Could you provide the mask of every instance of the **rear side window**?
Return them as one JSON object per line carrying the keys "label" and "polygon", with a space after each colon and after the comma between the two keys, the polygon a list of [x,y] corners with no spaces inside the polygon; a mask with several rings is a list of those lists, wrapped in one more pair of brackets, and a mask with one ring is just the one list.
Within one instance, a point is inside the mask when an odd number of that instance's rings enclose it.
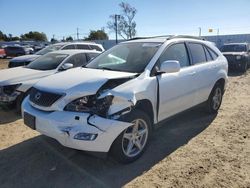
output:
{"label": "rear side window", "polygon": [[90,49],[89,45],[81,44],[77,44],[76,47],[77,45],[77,49],[81,49],[90,50]]}
{"label": "rear side window", "polygon": [[208,62],[211,61],[213,61],[213,59],[207,48],[204,46],[204,48],[206,56]]}
{"label": "rear side window", "polygon": [[101,52],[103,50],[99,47],[94,45],[90,45],[91,49],[94,49]]}
{"label": "rear side window", "polygon": [[193,64],[197,64],[199,63],[206,62],[206,57],[205,52],[203,46],[203,45],[196,43],[190,43],[188,44],[191,52],[192,60]]}
{"label": "rear side window", "polygon": [[207,48],[213,59],[213,60],[217,59],[218,55],[218,53],[217,55],[214,51],[207,47]]}
{"label": "rear side window", "polygon": [[75,45],[68,45],[62,48],[63,50],[70,49],[75,49]]}
{"label": "rear side window", "polygon": [[165,62],[163,61],[174,60],[179,61],[181,67],[185,67],[190,65],[189,62],[189,60],[186,48],[184,43],[177,43],[179,44],[174,44],[167,48],[165,52],[162,54],[159,60],[160,60],[160,63]]}

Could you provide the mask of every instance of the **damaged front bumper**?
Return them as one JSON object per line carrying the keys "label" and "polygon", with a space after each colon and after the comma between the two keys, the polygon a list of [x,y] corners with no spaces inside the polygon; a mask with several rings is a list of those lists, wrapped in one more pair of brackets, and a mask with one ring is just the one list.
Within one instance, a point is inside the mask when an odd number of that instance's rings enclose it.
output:
{"label": "damaged front bumper", "polygon": [[[127,128],[132,125],[131,123],[118,121],[117,120],[107,119],[96,115],[92,115],[88,113],[83,113],[63,111],[58,111],[48,112],[39,110],[30,105],[27,97],[22,104],[23,114],[29,114],[33,118],[34,128],[39,132],[47,136],[54,138],[64,146],[80,150],[95,152],[108,152],[113,142],[119,135],[123,131]],[[30,120],[25,120],[25,116],[23,121],[27,124]]]}

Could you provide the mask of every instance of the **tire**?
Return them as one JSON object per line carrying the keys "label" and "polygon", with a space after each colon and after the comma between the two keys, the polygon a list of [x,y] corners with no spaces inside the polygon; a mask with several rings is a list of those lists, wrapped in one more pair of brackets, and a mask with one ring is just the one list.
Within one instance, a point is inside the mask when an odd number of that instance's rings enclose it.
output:
{"label": "tire", "polygon": [[[133,110],[128,114],[121,118],[121,121],[132,122],[137,122],[137,123],[126,129],[118,136],[112,145],[111,149],[111,153],[115,160],[116,160],[121,163],[127,164],[133,162],[139,158],[143,154],[146,149],[149,140],[151,135],[152,129],[151,121],[148,115],[144,112],[140,110]],[[136,130],[136,125],[138,126]]]}
{"label": "tire", "polygon": [[220,83],[216,83],[211,92],[209,96],[209,98],[206,105],[206,110],[207,108],[208,113],[212,114],[216,114],[218,111],[221,105],[223,96],[223,85]]}
{"label": "tire", "polygon": [[248,66],[247,62],[245,62],[241,64],[240,70],[243,74],[244,73],[247,71]]}
{"label": "tire", "polygon": [[23,101],[28,94],[29,93],[22,93],[17,97],[16,102],[16,113],[21,114],[21,106]]}

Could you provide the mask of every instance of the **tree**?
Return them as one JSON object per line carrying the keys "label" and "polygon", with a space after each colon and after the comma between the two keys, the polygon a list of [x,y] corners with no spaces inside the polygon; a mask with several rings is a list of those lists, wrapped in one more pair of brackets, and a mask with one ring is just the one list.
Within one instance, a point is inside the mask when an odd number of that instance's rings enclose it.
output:
{"label": "tree", "polygon": [[66,38],[66,41],[73,41],[73,38],[70,36]]}
{"label": "tree", "polygon": [[45,33],[41,32],[33,31],[28,32],[30,33],[26,33],[20,36],[22,40],[27,40],[42,41],[47,41],[47,37]]}
{"label": "tree", "polygon": [[[124,2],[121,2],[119,5],[121,9],[121,11],[120,20],[119,18],[117,22],[118,34],[124,39],[128,39],[133,38],[136,34],[136,23],[134,20],[134,18],[137,12],[137,10],[129,4]],[[112,32],[116,32],[116,28],[115,15],[111,15],[110,18],[111,19],[107,24],[107,26],[111,33]]]}
{"label": "tree", "polygon": [[21,39],[17,36],[13,36],[12,34],[5,35],[7,34],[4,34],[1,30],[0,33],[0,41],[16,41]]}
{"label": "tree", "polygon": [[57,43],[59,41],[57,39],[51,38],[50,42],[53,43]]}
{"label": "tree", "polygon": [[19,41],[21,39],[17,36],[15,36],[10,39],[13,41]]}
{"label": "tree", "polygon": [[90,30],[89,36],[86,38],[84,39],[87,40],[106,40],[110,38],[108,37],[107,33],[105,33],[104,29],[100,30],[95,30],[97,31],[93,30]]}
{"label": "tree", "polygon": [[4,34],[1,30],[0,33],[0,41],[7,41],[8,38],[6,34]]}

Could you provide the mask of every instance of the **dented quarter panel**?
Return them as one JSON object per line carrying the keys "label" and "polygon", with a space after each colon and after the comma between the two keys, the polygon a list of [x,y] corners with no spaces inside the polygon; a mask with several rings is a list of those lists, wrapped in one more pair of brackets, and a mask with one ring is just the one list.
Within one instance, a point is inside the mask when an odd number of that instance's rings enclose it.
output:
{"label": "dented quarter panel", "polygon": [[147,77],[143,74],[138,77],[128,81],[121,85],[117,86],[117,87],[102,94],[101,97],[103,97],[109,95],[113,95],[114,97],[112,104],[109,109],[109,115],[115,114],[115,113],[125,109],[129,107],[133,107],[136,106],[137,102],[141,100],[145,100],[145,99],[150,101],[153,107],[154,115],[154,121],[156,124],[157,120],[156,115],[157,97],[157,82],[156,77]]}

